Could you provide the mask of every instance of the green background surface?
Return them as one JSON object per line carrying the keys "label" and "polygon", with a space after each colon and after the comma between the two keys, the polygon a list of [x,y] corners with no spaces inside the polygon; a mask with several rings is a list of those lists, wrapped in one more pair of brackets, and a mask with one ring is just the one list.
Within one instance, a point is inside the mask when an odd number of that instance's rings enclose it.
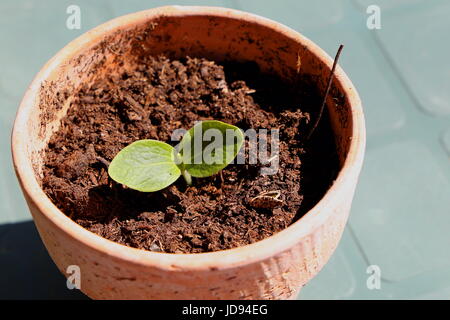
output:
{"label": "green background surface", "polygon": [[[66,289],[65,279],[56,269],[39,238],[13,172],[10,153],[10,133],[17,106],[30,81],[44,63],[72,39],[103,22],[124,14],[168,4],[193,5],[216,5],[248,11],[276,20],[300,32],[318,44],[332,56],[341,42],[346,45],[339,62],[355,84],[362,98],[367,124],[367,154],[348,224],[338,248],[330,261],[318,275],[304,287],[299,297],[305,299],[450,299],[450,62],[450,1],[386,0],[301,1],[297,0],[275,1],[247,0],[193,1],[131,1],[1,0],[0,5],[0,215],[0,298],[80,299],[85,297],[80,292]],[[66,29],[66,8],[73,3],[81,8],[81,30]],[[381,30],[369,30],[366,25],[367,5],[376,4],[381,8]],[[380,290],[368,290],[366,283],[369,275],[366,271],[369,265],[379,265],[382,278]]]}

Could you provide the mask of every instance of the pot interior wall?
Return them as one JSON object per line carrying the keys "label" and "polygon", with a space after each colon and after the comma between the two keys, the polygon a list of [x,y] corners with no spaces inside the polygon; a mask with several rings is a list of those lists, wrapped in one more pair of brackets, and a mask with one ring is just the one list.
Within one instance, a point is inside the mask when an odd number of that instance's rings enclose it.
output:
{"label": "pot interior wall", "polygon": [[[323,93],[330,70],[330,61],[325,62],[309,51],[309,42],[299,38],[293,38],[286,34],[266,25],[231,17],[195,15],[175,15],[154,17],[113,28],[107,35],[94,33],[89,42],[78,46],[71,46],[76,50],[64,50],[60,61],[55,60],[56,66],[41,85],[38,97],[39,101],[37,110],[32,110],[29,122],[29,149],[36,174],[42,175],[42,153],[52,133],[58,129],[60,120],[66,113],[71,104],[71,98],[78,89],[91,83],[103,74],[119,72],[129,67],[144,55],[163,53],[172,58],[188,56],[195,57],[203,57],[214,60],[255,61],[263,71],[276,74],[281,77],[289,80],[304,74],[308,74],[316,77],[319,88]],[[345,160],[348,150],[351,137],[351,110],[348,97],[342,94],[342,84],[335,78],[327,105],[341,163]]]}

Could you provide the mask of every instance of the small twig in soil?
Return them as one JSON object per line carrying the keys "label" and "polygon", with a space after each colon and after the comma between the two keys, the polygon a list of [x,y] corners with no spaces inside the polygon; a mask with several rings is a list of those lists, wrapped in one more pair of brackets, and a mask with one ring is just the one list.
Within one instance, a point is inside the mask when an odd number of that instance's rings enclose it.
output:
{"label": "small twig in soil", "polygon": [[333,64],[328,81],[325,93],[319,113],[318,117],[317,117],[315,122],[307,136],[306,140],[304,141],[308,141],[318,125],[322,116],[325,106],[327,97],[331,86],[334,74],[335,69],[341,52],[343,48],[343,47],[342,43],[339,47],[334,60]]}
{"label": "small twig in soil", "polygon": [[242,186],[243,182],[243,180],[241,179],[236,189],[236,190],[240,190]]}
{"label": "small twig in soil", "polygon": [[97,160],[103,164],[108,168],[110,164],[110,162],[105,159],[104,158],[100,156],[96,156],[96,160]]}

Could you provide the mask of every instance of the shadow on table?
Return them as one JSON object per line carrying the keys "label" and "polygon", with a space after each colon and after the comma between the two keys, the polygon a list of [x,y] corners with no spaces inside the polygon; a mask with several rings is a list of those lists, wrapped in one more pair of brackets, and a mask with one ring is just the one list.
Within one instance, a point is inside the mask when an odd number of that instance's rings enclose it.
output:
{"label": "shadow on table", "polygon": [[59,271],[51,259],[46,250],[32,221],[0,225],[0,299],[87,299],[87,297],[77,290],[69,290],[66,286],[66,279]]}

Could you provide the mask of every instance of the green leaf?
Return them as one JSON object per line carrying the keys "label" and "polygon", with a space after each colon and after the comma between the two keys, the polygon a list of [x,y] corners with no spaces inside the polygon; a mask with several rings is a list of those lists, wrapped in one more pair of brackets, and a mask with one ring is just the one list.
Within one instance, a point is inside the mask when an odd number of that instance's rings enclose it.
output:
{"label": "green leaf", "polygon": [[122,149],[115,157],[108,168],[108,172],[111,178],[117,182],[125,185],[132,189],[145,192],[152,192],[160,190],[168,186],[177,180],[181,174],[181,171],[174,161],[176,154],[175,148],[165,143],[155,140],[139,140]]}
{"label": "green leaf", "polygon": [[208,177],[218,172],[227,166],[236,156],[242,146],[244,138],[242,131],[236,127],[216,120],[203,121],[198,123],[185,134],[179,146],[179,151],[182,157],[183,167],[191,175],[195,177]]}

